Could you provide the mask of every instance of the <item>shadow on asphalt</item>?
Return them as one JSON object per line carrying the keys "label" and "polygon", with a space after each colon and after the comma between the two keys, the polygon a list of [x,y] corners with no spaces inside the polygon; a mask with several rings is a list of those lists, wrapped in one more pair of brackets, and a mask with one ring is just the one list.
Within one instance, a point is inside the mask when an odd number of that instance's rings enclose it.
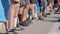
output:
{"label": "shadow on asphalt", "polygon": [[56,22],[54,23],[60,22],[60,21],[56,20],[58,21],[49,21],[52,22]]}
{"label": "shadow on asphalt", "polygon": [[52,17],[55,18],[60,18],[60,17]]}
{"label": "shadow on asphalt", "polygon": [[7,34],[5,33],[0,33],[1,34]]}
{"label": "shadow on asphalt", "polygon": [[55,23],[59,23],[60,21],[56,20],[43,20],[43,21]]}

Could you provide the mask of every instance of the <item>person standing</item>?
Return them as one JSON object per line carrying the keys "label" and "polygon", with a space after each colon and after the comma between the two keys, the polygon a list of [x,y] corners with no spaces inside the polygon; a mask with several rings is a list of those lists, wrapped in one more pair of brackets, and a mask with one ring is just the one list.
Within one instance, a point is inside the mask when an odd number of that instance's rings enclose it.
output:
{"label": "person standing", "polygon": [[31,13],[30,11],[32,18],[33,21],[35,18],[35,13],[34,9],[36,2],[36,0],[30,0],[30,9]]}
{"label": "person standing", "polygon": [[[28,24],[26,22],[26,15],[29,9],[30,5],[30,0],[20,0],[20,4],[18,16],[19,20],[19,24],[22,26],[27,26]],[[21,8],[25,7],[24,8],[24,9]]]}
{"label": "person standing", "polygon": [[45,0],[38,0],[39,5],[40,9],[40,15],[39,19],[42,19],[43,21],[45,9]]}

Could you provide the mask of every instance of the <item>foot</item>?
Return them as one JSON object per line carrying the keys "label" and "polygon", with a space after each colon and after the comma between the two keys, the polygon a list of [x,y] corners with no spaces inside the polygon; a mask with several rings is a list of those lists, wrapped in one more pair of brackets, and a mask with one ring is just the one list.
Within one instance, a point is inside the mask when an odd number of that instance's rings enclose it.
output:
{"label": "foot", "polygon": [[15,29],[8,29],[7,32],[14,32]]}
{"label": "foot", "polygon": [[47,17],[47,15],[44,15],[44,17]]}
{"label": "foot", "polygon": [[16,28],[15,29],[14,27],[15,31],[20,31],[24,30],[24,28],[20,26]]}
{"label": "foot", "polygon": [[60,22],[60,19],[57,20]]}
{"label": "foot", "polygon": [[28,26],[28,23],[25,21],[20,24],[22,26]]}
{"label": "foot", "polygon": [[28,18],[27,21],[29,24],[32,23],[33,23],[32,20],[33,19]]}
{"label": "foot", "polygon": [[60,26],[59,29],[60,31]]}
{"label": "foot", "polygon": [[52,15],[50,13],[46,13],[46,15]]}
{"label": "foot", "polygon": [[45,19],[42,17],[37,18],[40,20],[41,20]]}

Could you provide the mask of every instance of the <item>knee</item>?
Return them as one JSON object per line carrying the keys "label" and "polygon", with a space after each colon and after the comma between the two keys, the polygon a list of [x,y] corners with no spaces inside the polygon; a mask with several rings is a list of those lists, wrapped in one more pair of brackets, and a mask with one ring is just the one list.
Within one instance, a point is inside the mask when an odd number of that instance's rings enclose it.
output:
{"label": "knee", "polygon": [[24,7],[27,9],[29,9],[30,5],[31,4],[28,4]]}
{"label": "knee", "polygon": [[17,5],[15,4],[11,4],[10,7],[14,9],[15,9]]}

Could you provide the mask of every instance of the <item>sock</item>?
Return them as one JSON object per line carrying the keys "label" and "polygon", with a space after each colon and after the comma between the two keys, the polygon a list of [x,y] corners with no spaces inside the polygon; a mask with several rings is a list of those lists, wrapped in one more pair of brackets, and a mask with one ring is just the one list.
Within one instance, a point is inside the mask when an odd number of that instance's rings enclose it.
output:
{"label": "sock", "polygon": [[18,14],[19,21],[22,21],[22,14]]}

